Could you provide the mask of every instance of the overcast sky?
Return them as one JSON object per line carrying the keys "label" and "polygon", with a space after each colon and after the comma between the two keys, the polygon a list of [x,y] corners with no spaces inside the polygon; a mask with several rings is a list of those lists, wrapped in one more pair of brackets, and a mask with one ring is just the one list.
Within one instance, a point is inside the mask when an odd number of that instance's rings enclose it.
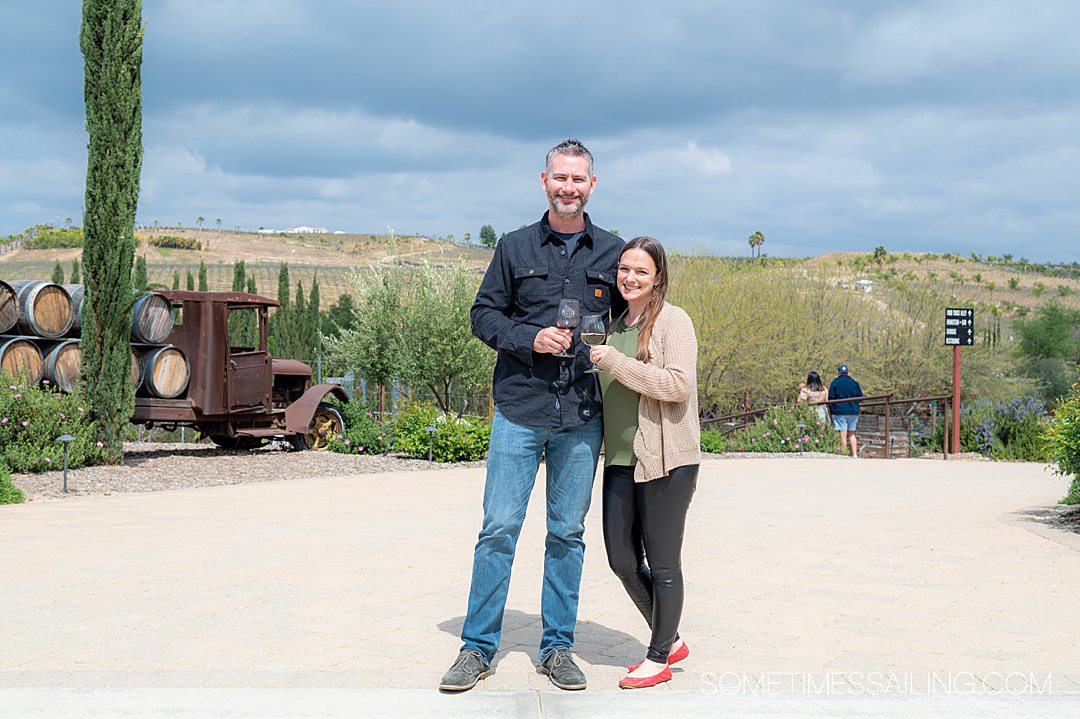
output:
{"label": "overcast sky", "polygon": [[[309,225],[344,231],[476,235],[484,223],[501,233],[537,220],[546,206],[538,180],[546,150],[565,137],[580,137],[594,152],[599,183],[588,208],[594,221],[627,237],[648,233],[677,248],[747,254],[746,236],[761,229],[770,255],[803,256],[831,250],[962,251],[1060,261],[1077,260],[1080,183],[1080,4],[1073,2],[835,2],[581,1],[570,4],[465,0],[145,0],[143,170],[138,222],[191,226],[197,216],[248,229]],[[82,221],[86,146],[77,0],[0,0],[0,234],[12,233],[39,222]]]}

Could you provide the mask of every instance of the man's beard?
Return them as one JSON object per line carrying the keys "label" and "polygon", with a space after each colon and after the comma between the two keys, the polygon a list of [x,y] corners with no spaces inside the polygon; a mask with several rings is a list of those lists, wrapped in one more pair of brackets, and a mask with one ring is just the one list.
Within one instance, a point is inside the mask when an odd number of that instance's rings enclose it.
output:
{"label": "man's beard", "polygon": [[560,204],[556,194],[549,194],[549,204],[552,211],[561,217],[572,217],[580,214],[583,210],[587,202],[588,197],[577,196],[573,205]]}

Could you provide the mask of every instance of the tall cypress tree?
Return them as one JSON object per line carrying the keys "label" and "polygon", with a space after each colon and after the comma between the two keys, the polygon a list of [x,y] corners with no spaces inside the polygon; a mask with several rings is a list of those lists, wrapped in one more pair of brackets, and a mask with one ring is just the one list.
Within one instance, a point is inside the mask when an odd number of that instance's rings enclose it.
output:
{"label": "tall cypress tree", "polygon": [[180,290],[180,274],[178,269],[174,269],[172,288],[174,290]]}
{"label": "tall cypress tree", "polygon": [[65,275],[62,265],[58,259],[53,268],[50,281],[55,284],[63,284]]}
{"label": "tall cypress tree", "polygon": [[72,266],[70,284],[78,284],[81,282],[80,277],[80,265],[78,259],[73,259]]}
{"label": "tall cypress tree", "polygon": [[135,261],[135,268],[132,283],[135,289],[142,291],[147,289],[149,284],[148,279],[148,274],[145,256],[138,256]]}
{"label": "tall cypress tree", "polygon": [[307,342],[306,346],[311,359],[313,360],[321,354],[320,301],[320,291],[316,272],[313,278],[308,304],[308,317],[304,327],[307,333]]}
{"label": "tall cypress tree", "polygon": [[129,342],[133,303],[131,275],[135,246],[134,230],[142,157],[141,130],[141,71],[143,32],[140,0],[83,0],[80,46],[84,59],[84,92],[88,146],[85,192],[83,266],[86,302],[80,346],[86,383],[86,392],[96,431],[103,441],[105,460],[117,464],[123,459],[122,445],[134,407],[134,389],[130,380],[131,354]]}
{"label": "tall cypress tree", "polygon": [[232,290],[236,292],[243,292],[245,288],[246,278],[246,270],[244,260],[239,260],[234,262],[234,272],[232,284]]}
{"label": "tall cypress tree", "polygon": [[290,301],[290,294],[289,271],[287,263],[280,263],[279,270],[277,299],[282,309],[288,308]]}
{"label": "tall cypress tree", "polygon": [[[245,330],[248,341],[248,346],[257,347],[259,342],[259,337],[258,318],[256,312],[249,312],[247,324]],[[250,294],[257,294],[257,286],[254,271],[247,278],[247,284],[246,291]]]}
{"label": "tall cypress tree", "polygon": [[200,259],[200,264],[198,270],[198,291],[203,292],[208,292],[207,269],[204,261]]}
{"label": "tall cypress tree", "polygon": [[284,358],[294,353],[291,338],[289,269],[287,263],[281,263],[279,267],[277,298],[279,305],[271,319],[270,330],[273,338],[272,351],[273,356]]}
{"label": "tall cypress tree", "polygon": [[195,291],[195,280],[192,272],[189,268],[186,272],[186,279],[185,286],[187,290],[191,291]]}
{"label": "tall cypress tree", "polygon": [[306,343],[309,334],[307,330],[308,318],[306,303],[302,282],[298,280],[296,288],[295,300],[290,310],[290,317],[292,349],[289,357],[310,363],[309,350]]}

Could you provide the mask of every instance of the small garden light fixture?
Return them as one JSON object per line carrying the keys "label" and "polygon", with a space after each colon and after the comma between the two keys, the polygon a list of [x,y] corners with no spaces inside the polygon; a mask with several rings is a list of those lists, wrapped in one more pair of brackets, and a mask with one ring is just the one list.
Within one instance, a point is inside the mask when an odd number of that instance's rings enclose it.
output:
{"label": "small garden light fixture", "polygon": [[429,462],[433,460],[433,442],[434,434],[437,429],[434,424],[429,426],[425,427],[425,429],[429,434],[429,449],[428,460]]}
{"label": "small garden light fixture", "polygon": [[69,446],[75,439],[74,437],[68,434],[64,434],[56,438],[56,442],[62,443],[64,452],[63,469],[63,492],[68,493],[68,464]]}

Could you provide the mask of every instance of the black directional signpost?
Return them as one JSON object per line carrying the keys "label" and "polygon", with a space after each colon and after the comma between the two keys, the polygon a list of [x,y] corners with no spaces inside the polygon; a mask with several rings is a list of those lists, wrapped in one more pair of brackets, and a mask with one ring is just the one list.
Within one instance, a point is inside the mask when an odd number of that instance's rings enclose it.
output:
{"label": "black directional signpost", "polygon": [[960,411],[960,382],[961,346],[972,346],[974,342],[974,308],[945,308],[945,346],[953,346],[953,387],[952,410],[952,454],[960,453],[960,435],[959,431]]}
{"label": "black directional signpost", "polygon": [[974,344],[974,333],[973,328],[974,312],[973,308],[946,308],[945,313],[945,346],[970,346]]}

